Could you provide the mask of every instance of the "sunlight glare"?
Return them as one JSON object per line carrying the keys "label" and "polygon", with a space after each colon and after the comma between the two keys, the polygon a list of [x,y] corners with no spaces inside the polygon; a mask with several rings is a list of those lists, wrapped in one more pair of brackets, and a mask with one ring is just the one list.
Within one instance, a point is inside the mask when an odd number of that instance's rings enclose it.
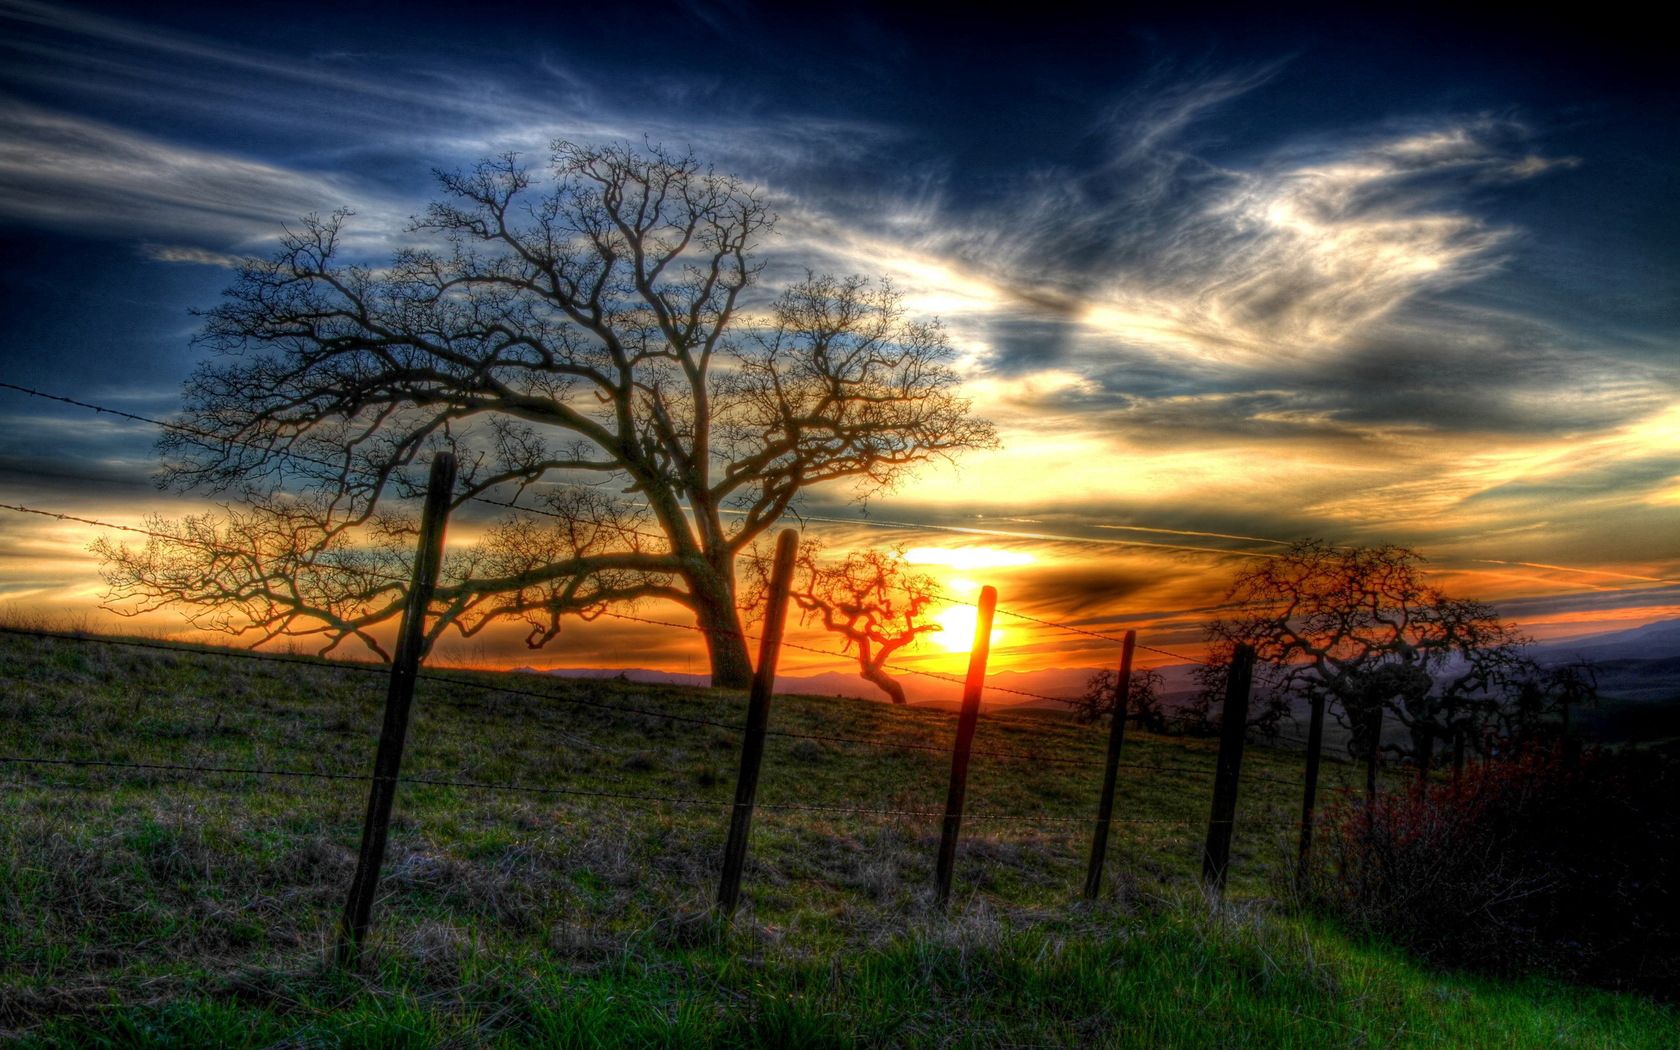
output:
{"label": "sunlight glare", "polygon": [[[967,653],[972,645],[978,622],[978,611],[974,606],[960,605],[950,607],[932,619],[942,627],[940,631],[929,636],[940,648],[953,653]],[[990,634],[990,645],[995,649],[1003,636],[1002,629],[994,627]]]}

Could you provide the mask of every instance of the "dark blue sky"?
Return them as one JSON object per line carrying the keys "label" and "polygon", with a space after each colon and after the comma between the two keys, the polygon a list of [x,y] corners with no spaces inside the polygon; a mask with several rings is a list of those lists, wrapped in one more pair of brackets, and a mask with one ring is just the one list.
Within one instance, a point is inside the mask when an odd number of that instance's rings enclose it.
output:
{"label": "dark blue sky", "polygon": [[[354,206],[356,250],[377,261],[432,193],[431,172],[511,148],[538,162],[553,138],[653,140],[684,147],[765,187],[782,216],[766,288],[806,267],[891,273],[916,306],[947,320],[981,407],[1001,423],[1007,451],[977,468],[1042,483],[989,487],[985,506],[956,500],[961,482],[933,483],[886,506],[918,521],[1023,512],[1086,537],[1101,525],[1411,542],[1465,565],[1479,558],[1596,567],[1665,579],[1678,574],[1680,256],[1680,103],[1661,36],[1612,17],[1467,16],[1436,8],[1352,18],[1344,9],[1106,8],[1101,15],[1027,7],[1011,13],[711,4],[644,6],[344,4],[80,5],[0,0],[0,379],[161,414],[196,360],[190,309],[212,305],[236,255],[267,252],[282,223],[308,211]],[[137,477],[151,454],[140,431],[80,426],[72,412],[5,395],[3,482],[36,487],[67,456],[83,471]],[[1135,467],[1113,485],[1092,465],[1110,455]]]}
{"label": "dark blue sky", "polygon": [[[823,199],[841,218],[869,218],[881,202],[936,198],[929,222],[988,223],[1017,203],[1024,180],[1069,178],[1097,208],[1125,198],[1139,173],[1113,170],[1119,138],[1179,103],[1196,108],[1167,134],[1198,165],[1242,169],[1440,120],[1486,120],[1489,146],[1579,161],[1567,175],[1484,186],[1450,171],[1442,177],[1480,218],[1544,240],[1475,291],[1483,298],[1570,322],[1652,332],[1674,324],[1680,219],[1673,208],[1680,115],[1656,37],[1624,27],[1417,12],[1351,21],[1328,11],[1230,15],[1203,10],[1168,18],[1146,8],[1088,13],[983,14],[972,11],[758,10],[743,4],[693,4],[656,12],[629,4],[589,13],[527,5],[62,5],[27,2],[0,4],[7,25],[3,90],[14,151],[90,132],[39,126],[49,116],[96,122],[164,144],[331,178],[343,196],[425,197],[431,167],[470,161],[474,142],[515,145],[522,125],[687,138],[705,153],[798,197]],[[197,222],[146,200],[124,221],[120,182],[53,179],[20,156],[7,166],[7,181],[28,199],[5,208],[9,255],[46,283],[68,287],[72,275],[160,292],[132,263],[136,234],[225,251],[285,213],[284,202],[209,200]],[[1149,254],[1110,222],[1079,230],[1034,261],[1065,281]],[[1206,185],[1185,169],[1172,189],[1192,205]],[[68,227],[111,245],[48,244]],[[35,305],[8,295],[8,328]],[[64,157],[97,163],[96,138]],[[1220,84],[1230,95],[1211,105],[1197,97]]]}

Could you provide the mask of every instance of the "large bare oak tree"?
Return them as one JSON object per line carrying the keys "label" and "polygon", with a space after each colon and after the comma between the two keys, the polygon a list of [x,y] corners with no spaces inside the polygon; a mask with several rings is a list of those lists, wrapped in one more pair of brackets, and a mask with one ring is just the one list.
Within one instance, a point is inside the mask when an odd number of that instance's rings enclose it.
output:
{"label": "large bare oak tree", "polygon": [[180,428],[164,440],[169,482],[230,495],[223,514],[153,524],[160,537],[140,549],[103,545],[111,604],[129,611],[178,605],[203,626],[272,638],[316,637],[325,651],[353,638],[381,652],[376,632],[400,613],[411,522],[405,513],[432,450],[451,448],[462,465],[454,505],[481,498],[535,508],[484,524],[471,547],[453,549],[434,605],[430,641],[449,626],[469,636],[502,619],[526,620],[532,647],[553,639],[566,615],[595,616],[615,602],[661,597],[688,607],[705,633],[715,685],[742,686],[751,674],[736,596],[735,560],[813,485],[849,481],[858,495],[890,486],[919,463],[996,443],[992,425],[969,415],[940,325],[909,317],[891,287],[859,278],[810,275],[775,294],[754,294],[773,217],[758,191],[662,148],[592,147],[560,142],[543,173],[508,155],[440,178],[444,193],[412,227],[417,243],[378,267],[344,259],[348,214],[306,219],[272,259],[246,263],[220,306],[208,312],[202,340],[218,355],[188,381]]}

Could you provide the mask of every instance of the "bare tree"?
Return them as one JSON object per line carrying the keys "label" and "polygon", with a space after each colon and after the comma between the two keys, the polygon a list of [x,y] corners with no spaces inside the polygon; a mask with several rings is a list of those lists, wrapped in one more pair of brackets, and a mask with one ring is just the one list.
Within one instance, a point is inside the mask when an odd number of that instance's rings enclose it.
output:
{"label": "bare tree", "polygon": [[[1199,687],[1182,710],[1177,724],[1187,733],[1204,737],[1221,733],[1229,668],[1235,645],[1216,641],[1209,648],[1206,662],[1195,667],[1191,672]],[[1272,691],[1261,687],[1253,690],[1245,725],[1269,738],[1277,737],[1283,723],[1291,714],[1290,700],[1286,692]],[[1263,676],[1257,667],[1255,681],[1260,682]]]}
{"label": "bare tree", "polygon": [[1581,708],[1594,706],[1598,699],[1598,668],[1591,662],[1581,658],[1568,663],[1548,667],[1530,666],[1526,675],[1515,678],[1511,700],[1498,711],[1494,729],[1499,739],[1518,746],[1549,742],[1559,736],[1569,737],[1573,713]]}
{"label": "bare tree", "polygon": [[[1142,728],[1155,732],[1167,732],[1171,723],[1162,697],[1166,679],[1155,669],[1141,668],[1131,671],[1127,707],[1127,719]],[[1104,669],[1093,674],[1087,681],[1085,692],[1078,697],[1060,701],[1072,707],[1075,720],[1086,723],[1095,723],[1112,717],[1117,707],[1120,676],[1116,670]]]}
{"label": "bare tree", "polygon": [[498,619],[526,620],[533,648],[555,637],[566,615],[595,616],[610,604],[654,596],[687,606],[706,635],[715,685],[743,686],[751,673],[736,600],[735,559],[813,485],[848,481],[859,497],[891,486],[920,463],[996,443],[992,425],[969,415],[940,325],[907,317],[899,295],[883,282],[812,275],[766,300],[747,301],[763,266],[754,255],[774,219],[754,188],[665,150],[559,144],[544,175],[510,155],[439,177],[445,196],[412,225],[422,246],[398,250],[383,268],[345,260],[348,213],[306,219],[271,260],[246,262],[222,304],[207,313],[202,342],[218,354],[188,381],[181,428],[164,441],[167,482],[228,495],[226,519],[160,524],[144,549],[102,545],[113,603],[128,610],[184,605],[205,625],[258,638],[320,636],[324,650],[353,638],[378,650],[372,633],[402,610],[402,550],[413,528],[400,503],[416,494],[427,450],[453,448],[463,468],[453,504],[480,498],[532,506],[543,515],[511,514],[486,526],[472,547],[453,549],[435,600],[436,627],[472,635]]}
{"label": "bare tree", "polygon": [[[1528,641],[1485,604],[1450,597],[1424,582],[1421,556],[1404,546],[1338,547],[1314,540],[1297,543],[1277,557],[1258,561],[1238,574],[1226,598],[1231,611],[1206,627],[1213,647],[1212,670],[1218,674],[1236,643],[1254,645],[1257,656],[1255,687],[1264,704],[1287,706],[1294,699],[1322,702],[1351,733],[1350,750],[1373,765],[1383,749],[1427,772],[1440,742],[1482,739],[1481,728],[1495,723],[1536,667],[1523,653]],[[1405,742],[1385,742],[1381,731],[1385,715],[1392,715],[1408,732]]]}
{"label": "bare tree", "polygon": [[[861,677],[881,690],[895,704],[907,704],[904,687],[887,670],[889,658],[925,635],[942,630],[940,625],[923,618],[927,607],[936,600],[932,577],[911,570],[902,548],[853,550],[836,562],[825,562],[820,544],[809,539],[801,544],[794,584],[790,594],[807,622],[814,619],[843,640],[842,650],[855,653]],[[756,597],[765,585],[764,559],[751,562],[753,586],[748,606],[757,607]]]}

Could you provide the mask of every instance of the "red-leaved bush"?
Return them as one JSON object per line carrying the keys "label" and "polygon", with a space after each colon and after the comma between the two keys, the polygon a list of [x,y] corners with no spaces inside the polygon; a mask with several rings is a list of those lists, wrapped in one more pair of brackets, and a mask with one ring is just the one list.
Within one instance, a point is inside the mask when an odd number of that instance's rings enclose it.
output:
{"label": "red-leaved bush", "polygon": [[1539,972],[1673,999],[1680,988],[1680,822],[1680,779],[1675,762],[1649,751],[1571,753],[1547,748],[1468,767],[1455,781],[1422,783],[1404,794],[1380,796],[1373,806],[1352,795],[1330,806],[1307,890],[1312,900],[1364,928],[1383,933],[1438,962],[1503,972]]}

